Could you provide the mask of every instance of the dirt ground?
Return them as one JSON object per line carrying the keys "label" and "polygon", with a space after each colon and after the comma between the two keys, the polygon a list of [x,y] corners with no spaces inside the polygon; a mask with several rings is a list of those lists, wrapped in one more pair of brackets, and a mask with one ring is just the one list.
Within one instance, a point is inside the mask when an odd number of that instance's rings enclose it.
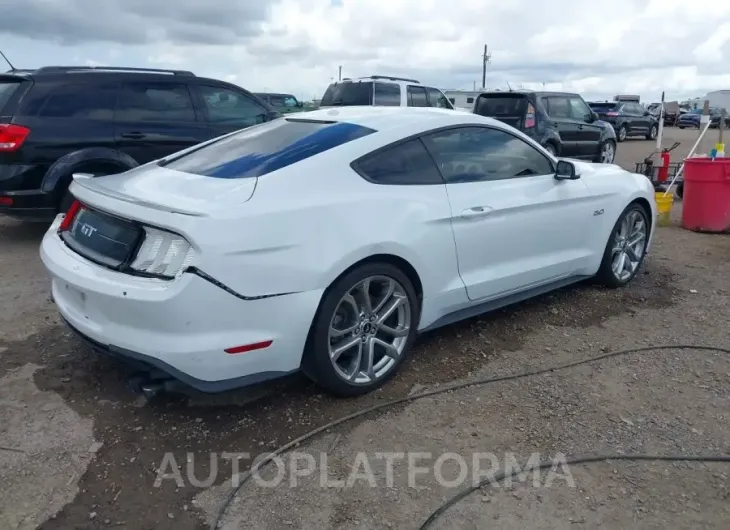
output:
{"label": "dirt ground", "polygon": [[[726,322],[730,321],[730,237],[689,233],[676,226],[660,228],[653,251],[638,277],[628,288],[610,291],[586,283],[423,336],[399,375],[383,389],[361,399],[339,400],[325,396],[301,376],[226,395],[171,397],[148,402],[126,388],[127,367],[89,351],[63,328],[49,299],[49,285],[36,250],[45,227],[0,220],[0,430],[0,529],[205,529],[231,487],[231,461],[221,459],[221,452],[262,454],[338,417],[373,405],[454,382],[548,366],[619,349],[662,344],[730,347]],[[522,465],[535,453],[545,458],[605,453],[730,454],[730,360],[726,355],[689,349],[672,349],[617,357],[539,376],[462,389],[383,410],[322,433],[297,449],[316,457],[317,472],[271,488],[254,481],[243,486],[224,517],[225,529],[416,529],[446,499],[472,482],[447,487],[436,480],[433,461],[447,453],[458,453],[471,468],[474,453],[490,453],[502,470],[510,453]],[[566,468],[552,485],[528,481],[476,491],[444,513],[432,528],[566,529],[581,528],[727,528],[730,517],[730,467],[726,464],[610,461]],[[379,452],[430,453],[419,465],[430,467],[411,488],[404,460],[393,464],[391,481]],[[347,479],[354,462],[364,455],[372,469],[376,487],[362,477],[347,487],[320,487],[322,469],[330,479]],[[619,162],[628,169],[652,151],[651,142],[631,139],[618,147]],[[664,144],[680,141],[679,155],[687,152],[698,133],[668,129]],[[168,478],[155,485],[158,473],[166,454],[180,467],[181,483]],[[459,470],[451,459],[442,468],[444,479],[452,480]],[[213,468],[212,487],[201,486]],[[329,456],[325,467],[319,458],[323,452]]]}

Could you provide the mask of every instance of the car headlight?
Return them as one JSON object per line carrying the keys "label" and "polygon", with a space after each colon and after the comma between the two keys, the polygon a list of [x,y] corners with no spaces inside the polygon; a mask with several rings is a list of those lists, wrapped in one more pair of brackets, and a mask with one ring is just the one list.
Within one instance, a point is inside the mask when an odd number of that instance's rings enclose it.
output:
{"label": "car headlight", "polygon": [[192,263],[194,254],[192,247],[182,236],[169,232],[144,226],[145,238],[135,258],[130,267],[137,271],[152,275],[174,278],[182,274],[187,267]]}

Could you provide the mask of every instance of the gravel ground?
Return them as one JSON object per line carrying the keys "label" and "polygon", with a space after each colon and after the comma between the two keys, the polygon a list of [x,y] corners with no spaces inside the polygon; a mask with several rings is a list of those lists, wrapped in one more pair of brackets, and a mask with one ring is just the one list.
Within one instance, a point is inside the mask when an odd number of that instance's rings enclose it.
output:
{"label": "gravel ground", "polygon": [[[694,234],[675,227],[660,228],[655,247],[639,277],[626,289],[610,291],[586,283],[423,336],[399,375],[382,390],[360,399],[338,400],[325,396],[300,376],[244,391],[216,396],[195,395],[146,402],[126,389],[127,368],[90,352],[63,328],[48,297],[48,283],[36,252],[44,228],[0,219],[0,295],[5,302],[0,309],[0,484],[0,528],[84,529],[88,528],[203,529],[230,488],[231,462],[220,458],[220,452],[259,454],[270,450],[326,422],[365,407],[453,382],[546,366],[618,349],[659,344],[729,345],[727,330],[716,324],[730,321],[728,265],[730,245],[729,237]],[[471,482],[473,453],[490,452],[503,469],[511,452],[523,466],[534,452],[546,458],[601,453],[730,454],[730,359],[717,353],[674,349],[618,357],[540,376],[457,390],[372,414],[326,432],[298,448],[317,457],[317,473],[271,489],[254,482],[245,485],[225,516],[226,528],[311,528],[328,529],[415,528],[448,497],[465,486],[440,486],[431,471],[418,476],[417,488],[408,487],[408,468],[403,461],[394,465],[391,488],[380,452],[426,452],[432,455],[419,463],[432,469],[437,456],[453,451],[467,460]],[[728,465],[608,462],[564,468],[548,488],[546,472],[537,486],[529,481],[477,491],[446,512],[433,528],[697,528],[726,528],[730,515]],[[347,477],[360,451],[375,472],[376,488],[362,477],[347,487],[319,488],[322,469],[333,480]],[[619,146],[619,162],[629,169],[653,150],[650,142],[631,139]],[[169,479],[154,484],[167,452],[181,468],[182,483]],[[681,140],[680,155],[691,147],[697,132],[669,129],[665,143]],[[443,466],[444,479],[453,479],[458,469],[451,460]],[[213,487],[201,485],[213,468]],[[326,467],[319,461],[322,451],[330,456]]]}

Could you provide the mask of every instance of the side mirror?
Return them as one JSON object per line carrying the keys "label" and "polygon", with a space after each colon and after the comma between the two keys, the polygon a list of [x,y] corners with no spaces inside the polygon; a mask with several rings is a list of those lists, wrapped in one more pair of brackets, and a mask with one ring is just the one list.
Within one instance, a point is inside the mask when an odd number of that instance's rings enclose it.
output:
{"label": "side mirror", "polygon": [[579,175],[577,175],[575,165],[571,162],[564,160],[558,160],[556,171],[554,178],[557,180],[574,180],[579,178]]}
{"label": "side mirror", "polygon": [[595,112],[592,112],[592,121],[598,121],[600,120],[600,116]]}
{"label": "side mirror", "polygon": [[299,101],[298,100],[296,106],[299,108],[303,108],[304,105],[303,102]]}
{"label": "side mirror", "polygon": [[648,116],[652,114],[649,111],[645,111],[644,114],[644,116]]}

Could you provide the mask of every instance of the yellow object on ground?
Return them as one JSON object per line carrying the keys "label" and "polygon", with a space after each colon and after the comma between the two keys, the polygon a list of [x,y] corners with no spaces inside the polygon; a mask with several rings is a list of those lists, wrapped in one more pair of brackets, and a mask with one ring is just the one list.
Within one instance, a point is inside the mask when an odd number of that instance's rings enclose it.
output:
{"label": "yellow object on ground", "polygon": [[673,204],[673,194],[669,193],[665,195],[664,192],[655,192],[655,199],[657,207],[659,225],[667,225],[671,224],[671,211]]}

